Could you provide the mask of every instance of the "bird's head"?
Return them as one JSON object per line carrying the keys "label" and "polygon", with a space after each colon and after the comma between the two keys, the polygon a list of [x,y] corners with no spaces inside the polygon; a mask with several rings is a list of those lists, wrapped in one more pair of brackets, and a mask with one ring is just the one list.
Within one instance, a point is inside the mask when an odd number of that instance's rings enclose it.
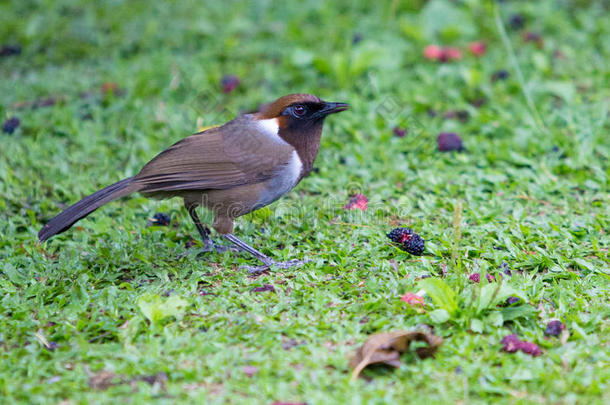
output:
{"label": "bird's head", "polygon": [[271,103],[261,106],[255,117],[269,128],[273,128],[278,136],[297,149],[302,158],[313,161],[318,150],[324,120],[328,115],[347,110],[350,106],[345,103],[323,101],[314,95],[298,93],[283,96]]}
{"label": "bird's head", "polygon": [[257,114],[257,119],[276,119],[280,130],[287,129],[298,130],[302,128],[307,128],[321,124],[326,117],[331,114],[347,110],[350,106],[344,103],[330,102],[323,101],[314,95],[308,94],[290,94],[282,97],[271,103],[262,106]]}

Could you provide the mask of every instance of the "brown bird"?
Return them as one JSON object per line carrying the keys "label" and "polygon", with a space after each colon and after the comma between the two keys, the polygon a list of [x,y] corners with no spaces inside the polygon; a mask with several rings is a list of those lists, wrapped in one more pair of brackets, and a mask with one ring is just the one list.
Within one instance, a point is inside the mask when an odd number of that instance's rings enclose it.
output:
{"label": "brown bird", "polygon": [[262,261],[264,265],[251,269],[251,272],[259,272],[274,265],[283,269],[304,262],[300,261],[277,262],[242,241],[232,234],[236,218],[270,204],[288,192],[310,173],[319,149],[324,119],[329,115],[349,109],[349,105],[344,103],[326,102],[311,94],[290,94],[262,107],[255,113],[241,115],[219,127],[212,128],[185,138],[159,154],[142,168],[136,176],[122,180],[88,196],[71,206],[49,221],[38,233],[39,242],[43,242],[52,236],[68,229],[76,222],[110,201],[138,192],[148,197],[159,198],[181,197],[203,241],[204,250],[222,249],[210,239],[210,230],[202,224],[196,212],[197,206],[203,206],[215,213],[213,228],[231,243]]}

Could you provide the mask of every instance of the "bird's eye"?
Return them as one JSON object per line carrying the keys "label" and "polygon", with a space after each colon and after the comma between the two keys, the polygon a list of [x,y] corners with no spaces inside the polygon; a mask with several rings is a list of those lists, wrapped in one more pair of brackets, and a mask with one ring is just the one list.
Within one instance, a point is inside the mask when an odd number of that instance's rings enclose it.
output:
{"label": "bird's eye", "polygon": [[293,107],[294,114],[299,117],[301,117],[306,114],[306,110],[305,106],[301,105],[297,105]]}

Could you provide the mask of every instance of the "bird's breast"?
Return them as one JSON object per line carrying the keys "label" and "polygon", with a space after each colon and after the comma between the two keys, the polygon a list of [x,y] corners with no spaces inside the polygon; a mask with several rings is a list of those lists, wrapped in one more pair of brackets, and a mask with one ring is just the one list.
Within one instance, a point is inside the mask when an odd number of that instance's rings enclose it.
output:
{"label": "bird's breast", "polygon": [[257,203],[255,209],[263,207],[273,202],[294,188],[300,179],[302,173],[303,165],[296,150],[291,153],[290,158],[286,164],[281,165],[277,168],[272,176],[266,183],[260,195]]}

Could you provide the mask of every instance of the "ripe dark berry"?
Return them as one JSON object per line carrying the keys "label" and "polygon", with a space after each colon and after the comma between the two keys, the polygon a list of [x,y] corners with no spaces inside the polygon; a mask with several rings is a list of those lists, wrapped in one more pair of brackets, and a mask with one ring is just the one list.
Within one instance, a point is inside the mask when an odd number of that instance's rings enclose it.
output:
{"label": "ripe dark berry", "polygon": [[20,124],[20,120],[16,117],[12,117],[5,121],[2,127],[2,131],[8,134],[12,134],[19,126]]}
{"label": "ripe dark berry", "polygon": [[526,20],[524,16],[519,14],[515,14],[510,17],[509,22],[510,27],[514,30],[519,30],[523,28],[525,26]]}
{"label": "ripe dark berry", "polygon": [[498,81],[499,80],[506,80],[509,76],[509,72],[508,72],[505,70],[501,70],[494,72],[491,77],[491,81],[494,82]]}
{"label": "ripe dark berry", "polygon": [[410,228],[395,228],[390,232],[385,235],[393,242],[397,243],[401,243],[405,240],[406,236],[404,235],[410,235],[414,234],[414,231]]}
{"label": "ripe dark berry", "polygon": [[559,336],[561,333],[565,328],[565,326],[561,321],[557,320],[553,320],[548,323],[545,330],[545,334],[551,336]]}
{"label": "ripe dark berry", "polygon": [[395,127],[393,130],[394,135],[400,138],[404,137],[407,133],[407,130],[399,127]]}
{"label": "ripe dark berry", "polygon": [[4,57],[8,56],[19,55],[21,54],[22,50],[21,46],[17,45],[5,45],[0,48],[0,57]]}
{"label": "ripe dark berry", "polygon": [[169,226],[169,225],[171,221],[171,217],[167,214],[160,212],[159,212],[155,214],[150,222],[151,225],[162,226]]}
{"label": "ripe dark berry", "polygon": [[462,139],[455,133],[446,133],[444,132],[439,134],[437,138],[437,142],[438,150],[443,152],[448,151],[455,151],[455,150],[459,151],[463,150]]}
{"label": "ripe dark berry", "polygon": [[417,256],[422,255],[425,249],[425,242],[421,236],[415,233],[412,229],[408,228],[397,228],[385,235],[395,243],[400,244],[400,248],[405,251],[409,253]]}
{"label": "ripe dark berry", "polygon": [[414,234],[405,241],[402,245],[403,250],[414,255],[418,256],[422,255],[425,249],[425,241],[418,234]]}
{"label": "ripe dark berry", "polygon": [[503,350],[507,352],[512,353],[519,351],[519,350],[534,357],[541,355],[541,351],[538,345],[532,342],[522,341],[516,334],[512,334],[504,337],[501,341],[503,346]]}
{"label": "ripe dark berry", "polygon": [[226,75],[222,77],[221,81],[221,85],[224,93],[229,93],[236,89],[240,83],[240,80],[238,76],[234,75]]}

